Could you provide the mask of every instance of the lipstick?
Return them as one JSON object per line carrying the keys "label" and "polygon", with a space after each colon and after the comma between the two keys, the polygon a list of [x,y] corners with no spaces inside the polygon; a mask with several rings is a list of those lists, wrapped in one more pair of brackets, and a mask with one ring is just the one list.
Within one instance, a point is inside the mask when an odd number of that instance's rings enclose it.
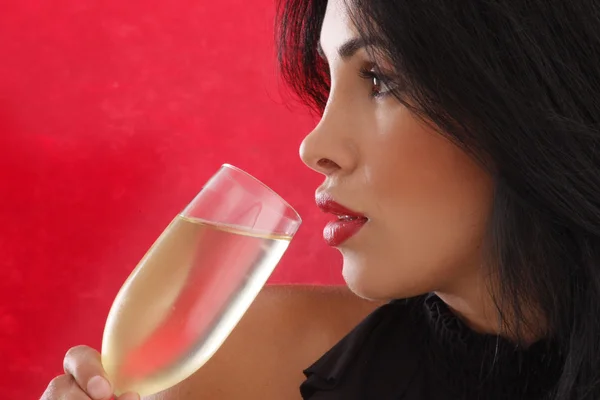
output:
{"label": "lipstick", "polygon": [[316,195],[316,201],[317,205],[323,212],[337,216],[337,220],[328,223],[324,229],[323,236],[327,244],[333,247],[339,246],[346,241],[359,232],[362,227],[368,222],[368,218],[362,214],[351,210],[333,200],[332,196],[326,193],[320,193]]}

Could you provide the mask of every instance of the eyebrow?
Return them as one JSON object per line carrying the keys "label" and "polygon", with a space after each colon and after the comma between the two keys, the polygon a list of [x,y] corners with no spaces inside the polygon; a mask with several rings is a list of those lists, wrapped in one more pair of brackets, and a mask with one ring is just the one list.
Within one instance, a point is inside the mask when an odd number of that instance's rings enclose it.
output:
{"label": "eyebrow", "polygon": [[[354,38],[349,40],[343,44],[338,48],[338,55],[345,61],[351,58],[361,49],[367,47],[380,47],[381,45],[380,41],[372,39]],[[317,44],[317,53],[326,61],[326,57],[322,47],[320,40]]]}

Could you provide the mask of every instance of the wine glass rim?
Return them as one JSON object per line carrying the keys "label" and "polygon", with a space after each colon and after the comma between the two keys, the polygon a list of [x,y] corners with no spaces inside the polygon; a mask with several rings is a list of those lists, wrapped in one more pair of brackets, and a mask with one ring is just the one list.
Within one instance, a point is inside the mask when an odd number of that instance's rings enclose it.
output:
{"label": "wine glass rim", "polygon": [[251,174],[240,168],[228,163],[224,163],[221,167],[230,169],[240,173],[250,178],[257,183],[267,190],[275,196],[289,209],[293,212],[296,218],[296,222],[301,225],[302,219],[298,212],[284,199],[275,191],[267,185]]}

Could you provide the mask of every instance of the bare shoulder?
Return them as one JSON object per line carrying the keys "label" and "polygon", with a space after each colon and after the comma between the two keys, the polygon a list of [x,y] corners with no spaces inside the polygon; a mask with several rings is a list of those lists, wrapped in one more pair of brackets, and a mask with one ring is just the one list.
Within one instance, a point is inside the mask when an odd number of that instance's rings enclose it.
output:
{"label": "bare shoulder", "polygon": [[361,299],[342,286],[273,285],[265,287],[231,335],[209,362],[191,377],[174,388],[151,398],[157,400],[248,399],[290,399],[299,398],[298,387],[304,378],[302,371],[311,364],[338,341],[368,314],[381,304]]}
{"label": "bare shoulder", "polygon": [[282,345],[290,345],[289,338],[293,339],[295,345],[300,346],[304,352],[313,353],[308,357],[311,361],[314,356],[318,357],[337,342],[368,314],[381,304],[362,299],[355,295],[346,286],[317,286],[283,285],[281,286],[267,286],[257,301],[253,314],[249,316],[248,325],[259,321],[258,325],[268,326],[273,329],[281,330],[285,335]]}

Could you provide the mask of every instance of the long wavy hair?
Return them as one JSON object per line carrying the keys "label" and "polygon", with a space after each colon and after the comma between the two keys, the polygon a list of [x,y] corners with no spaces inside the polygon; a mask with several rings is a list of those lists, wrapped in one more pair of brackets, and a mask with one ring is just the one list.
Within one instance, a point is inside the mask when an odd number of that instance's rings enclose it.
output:
{"label": "long wavy hair", "polygon": [[[393,93],[397,99],[482,163],[495,180],[495,199],[486,239],[487,267],[495,278],[492,292],[499,310],[510,316],[516,333],[535,328],[527,311],[534,309],[544,322],[544,334],[557,344],[564,367],[549,398],[559,400],[600,399],[600,7],[595,0],[468,1],[346,0],[348,10],[361,35],[381,42],[378,55],[391,62],[402,82]],[[301,99],[317,111],[323,111],[329,92],[329,77],[327,66],[318,55],[317,46],[326,6],[326,0],[280,0],[277,21],[278,55],[283,78]]]}

